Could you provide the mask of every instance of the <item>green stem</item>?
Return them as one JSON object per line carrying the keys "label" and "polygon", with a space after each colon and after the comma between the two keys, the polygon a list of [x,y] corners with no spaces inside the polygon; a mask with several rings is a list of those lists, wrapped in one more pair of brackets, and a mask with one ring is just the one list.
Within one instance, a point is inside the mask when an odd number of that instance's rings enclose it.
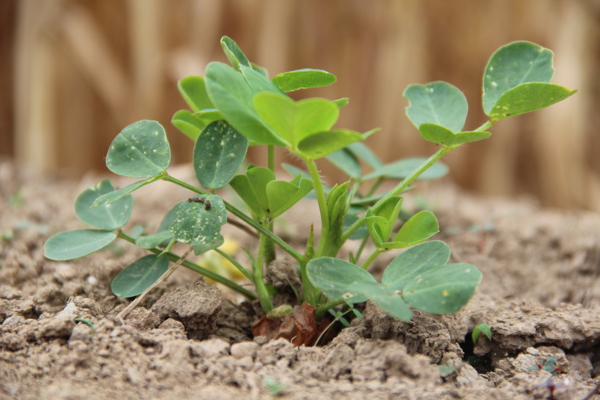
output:
{"label": "green stem", "polygon": [[384,182],[385,178],[383,177],[379,177],[376,181],[371,187],[365,197],[369,197],[372,196],[382,183]]}
{"label": "green stem", "polygon": [[320,257],[325,249],[330,226],[327,202],[321,179],[315,161],[309,158],[303,158],[306,164],[312,179],[317,199],[320,212],[322,225],[321,230],[321,235],[315,257]]}
{"label": "green stem", "polygon": [[354,258],[357,262],[359,258],[360,258],[365,247],[369,239],[369,236],[366,236],[362,241],[354,256]]}
{"label": "green stem", "polygon": [[320,321],[328,310],[335,307],[339,305],[345,304],[345,300],[339,299],[322,304],[316,307],[315,312],[315,317],[317,321]]}
{"label": "green stem", "polygon": [[[276,259],[276,255],[275,248],[273,241],[269,239],[266,244],[265,253],[265,266]],[[268,165],[268,169],[275,173],[275,149],[274,145],[267,145]],[[273,232],[273,220],[269,220],[267,224],[266,223],[266,228],[271,232]]]}
{"label": "green stem", "polygon": [[253,277],[251,272],[240,264],[231,256],[229,254],[218,248],[214,249],[212,249],[226,259],[236,267],[245,277],[251,281],[253,281]]}
{"label": "green stem", "polygon": [[376,249],[367,260],[363,263],[362,267],[365,271],[369,266],[382,252],[382,250],[378,249]]}
{"label": "green stem", "polygon": [[268,169],[269,169],[274,172],[275,172],[275,154],[274,145],[267,145],[268,161]]}
{"label": "green stem", "polygon": [[262,308],[265,314],[271,311],[273,307],[270,296],[264,282],[263,275],[263,264],[265,260],[265,252],[267,245],[268,238],[264,235],[260,236],[258,253],[253,268],[253,272],[254,282],[259,300]]}
{"label": "green stem", "polygon": [[[391,191],[381,198],[376,204],[371,207],[375,210],[390,198],[395,196],[401,193],[416,179],[436,162],[455,147],[442,146],[439,150],[424,162]],[[343,233],[342,237],[342,243],[346,241],[364,222],[366,215],[365,214],[352,224],[350,228]]]}
{"label": "green stem", "polygon": [[[250,300],[256,300],[256,295],[230,280],[214,272],[204,268],[196,264],[186,260],[185,259],[181,265],[182,265],[189,269],[220,283],[243,295]],[[155,254],[161,254],[171,261],[176,262],[180,260],[179,256],[170,252],[163,252],[163,250],[155,248],[149,249],[149,251]],[[120,231],[117,236],[131,243],[135,244],[135,239]]]}
{"label": "green stem", "polygon": [[[267,236],[283,250],[289,254],[299,262],[303,262],[304,258],[301,253],[300,253],[295,250],[284,241],[266,228],[229,203],[224,201],[225,206],[227,210],[262,234]],[[171,176],[165,176],[163,180],[174,183],[198,194],[208,194],[208,193],[194,186],[179,180]]]}

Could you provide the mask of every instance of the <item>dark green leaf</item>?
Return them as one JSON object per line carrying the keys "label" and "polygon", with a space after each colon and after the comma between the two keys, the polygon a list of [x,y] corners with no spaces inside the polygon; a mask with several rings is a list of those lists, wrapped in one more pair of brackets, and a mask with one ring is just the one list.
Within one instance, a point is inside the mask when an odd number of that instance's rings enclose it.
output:
{"label": "dark green leaf", "polygon": [[128,266],[119,273],[111,283],[111,290],[117,297],[126,298],[137,296],[141,294],[153,284],[168,270],[169,260],[165,257],[159,258],[153,254],[141,258]]}
{"label": "dark green leaf", "polygon": [[248,139],[240,134],[225,121],[215,121],[206,126],[198,138],[194,147],[193,160],[196,177],[203,187],[210,189],[219,189],[227,185],[236,174],[244,160],[248,146]]}
{"label": "dark green leaf", "polygon": [[198,136],[206,124],[197,118],[190,112],[186,110],[180,110],[175,113],[171,120],[172,125],[191,139],[195,141]]}
{"label": "dark green leaf", "polygon": [[157,121],[143,120],[134,123],[124,128],[114,140],[109,149],[106,159],[106,165],[114,173],[125,176],[141,178],[149,178],[160,174],[170,165],[171,153],[164,128]]}
{"label": "dark green leaf", "polygon": [[359,178],[362,174],[362,170],[359,162],[355,156],[351,152],[346,149],[341,149],[328,155],[327,158],[330,162],[343,172],[349,176],[355,178]]}
{"label": "dark green leaf", "polygon": [[218,247],[223,239],[220,233],[221,228],[227,221],[227,216],[225,206],[221,198],[216,195],[210,195],[206,196],[196,196],[197,199],[204,198],[203,202],[189,201],[180,202],[175,211],[178,218],[170,225],[170,230],[177,241],[187,244],[196,245],[202,245]]}
{"label": "dark green leaf", "polygon": [[188,76],[178,82],[178,89],[183,98],[191,109],[195,112],[200,110],[214,107],[210,99],[206,90],[204,79],[199,76]]}
{"label": "dark green leaf", "polygon": [[273,82],[284,92],[289,92],[301,89],[313,88],[327,86],[334,83],[336,81],[336,77],[327,71],[315,69],[301,69],[278,74],[273,78]]}
{"label": "dark green leaf", "polygon": [[547,83],[525,83],[505,92],[498,100],[489,113],[489,117],[493,120],[497,120],[542,109],[565,99],[577,92],[577,90],[571,90],[561,86]]}
{"label": "dark green leaf", "polygon": [[501,96],[506,92],[524,83],[535,82],[549,83],[554,75],[553,60],[553,52],[534,43],[523,41],[517,41],[501,47],[492,55],[486,67],[483,82],[483,110],[489,115]]}
{"label": "dark green leaf", "polygon": [[245,77],[234,69],[224,64],[213,62],[206,67],[206,85],[211,100],[231,125],[235,127],[238,131],[256,144],[268,144],[285,146],[286,142],[276,134],[277,133],[261,119],[254,108],[252,100],[257,92],[250,86]]}
{"label": "dark green leaf", "polygon": [[411,281],[407,283],[402,293],[403,299],[414,308],[430,313],[437,314],[452,314],[457,312],[464,307],[473,295],[482,277],[481,272],[474,266],[467,264],[446,264],[448,265],[426,271],[416,277]]}
{"label": "dark green leaf", "polygon": [[447,82],[438,81],[423,85],[419,85],[415,84],[408,86],[403,95],[409,100],[410,104],[406,109],[406,113],[414,125],[418,128],[424,123],[432,123],[443,126],[455,132],[462,130],[465,122],[468,110],[468,106],[466,98],[460,90]]}
{"label": "dark green leaf", "polygon": [[120,228],[126,224],[131,216],[133,205],[133,197],[129,195],[118,200],[113,203],[94,208],[90,208],[95,201],[103,195],[113,193],[114,187],[108,179],[104,179],[95,186],[86,190],[79,195],[75,203],[75,212],[78,218],[83,222],[101,230],[111,231]]}
{"label": "dark green leaf", "polygon": [[254,190],[250,181],[246,175],[237,175],[231,180],[230,185],[234,190],[240,197],[252,212],[256,215],[263,215],[263,208]]}
{"label": "dark green leaf", "polygon": [[44,245],[44,254],[46,258],[53,260],[69,260],[79,258],[90,254],[103,248],[112,242],[116,238],[116,234],[112,231],[81,229],[79,230],[73,230],[59,233],[49,238]]}
{"label": "dark green leaf", "polygon": [[386,285],[392,290],[403,290],[407,282],[411,281],[423,272],[431,269],[440,267],[447,263],[450,257],[450,249],[443,241],[430,241],[413,246],[394,258],[385,270],[382,277],[382,284]]}

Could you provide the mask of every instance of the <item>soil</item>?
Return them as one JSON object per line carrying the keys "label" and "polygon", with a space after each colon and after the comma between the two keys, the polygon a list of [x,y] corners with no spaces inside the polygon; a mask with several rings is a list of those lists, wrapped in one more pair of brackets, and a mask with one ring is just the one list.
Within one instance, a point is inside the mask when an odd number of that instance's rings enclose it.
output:
{"label": "soil", "polygon": [[[0,167],[0,399],[263,399],[277,396],[282,399],[551,399],[550,385],[555,385],[555,399],[584,399],[598,383],[600,372],[600,215],[587,212],[564,212],[540,209],[532,200],[479,199],[466,195],[447,183],[411,199],[425,199],[439,218],[442,232],[435,238],[444,239],[453,250],[453,261],[477,265],[485,277],[470,304],[454,316],[439,316],[416,312],[411,322],[395,321],[369,302],[364,305],[362,320],[357,318],[336,337],[320,347],[295,347],[283,338],[267,342],[264,337],[251,338],[251,326],[259,317],[250,305],[181,268],[129,315],[122,326],[114,318],[130,301],[112,296],[109,283],[120,270],[146,253],[123,242],[85,258],[67,262],[50,261],[43,257],[43,243],[53,233],[82,227],[72,211],[76,195],[101,179],[90,175],[78,180],[29,174],[4,161]],[[152,232],[167,209],[190,194],[162,183],[142,189],[136,196],[136,206],[130,225],[140,224]],[[311,221],[317,221],[310,201],[288,216],[285,224],[276,226],[280,234],[301,247]],[[485,322],[491,327],[492,340],[481,334],[475,345],[470,338],[474,327]],[[556,356],[556,377],[547,371],[530,369]],[[248,243],[245,233],[229,227],[224,236]],[[395,254],[389,254],[372,267],[377,274]],[[189,167],[170,172],[175,176],[190,175]],[[442,374],[437,365],[453,366],[455,372]],[[121,187],[129,182],[112,180]]]}

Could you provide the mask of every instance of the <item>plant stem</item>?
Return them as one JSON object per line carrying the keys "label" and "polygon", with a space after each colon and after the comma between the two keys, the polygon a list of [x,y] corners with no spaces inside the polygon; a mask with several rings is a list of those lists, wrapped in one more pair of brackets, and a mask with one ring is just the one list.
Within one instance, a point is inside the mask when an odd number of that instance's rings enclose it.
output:
{"label": "plant stem", "polygon": [[265,252],[267,245],[268,238],[264,235],[260,235],[259,248],[256,260],[253,266],[253,271],[254,283],[261,306],[264,312],[266,313],[270,312],[273,308],[270,296],[264,282],[263,277],[263,264],[265,260]]}
{"label": "plant stem", "polygon": [[[411,184],[416,179],[436,162],[449,152],[455,148],[455,147],[442,146],[441,148],[424,162],[391,191],[384,196],[374,205],[371,208],[375,210],[390,198],[399,194]],[[348,230],[346,230],[342,236],[342,242],[344,242],[364,223],[365,215],[363,215],[356,221],[351,226]]]}
{"label": "plant stem", "polygon": [[322,225],[321,230],[321,235],[315,257],[322,256],[324,249],[326,241],[327,236],[328,238],[330,225],[328,209],[326,197],[316,164],[311,158],[305,158],[304,161],[306,164],[312,178],[320,212]]}
{"label": "plant stem", "polygon": [[365,197],[369,197],[372,196],[382,183],[384,182],[385,178],[383,177],[379,177],[376,181],[371,187],[365,196]]}
{"label": "plant stem", "polygon": [[[283,250],[289,254],[300,263],[304,258],[300,253],[295,250],[284,241],[259,223],[255,221],[244,213],[229,203],[225,201],[224,202],[226,209],[234,215],[258,231],[262,234],[267,236]],[[208,193],[194,186],[179,180],[171,176],[166,176],[162,179],[169,182],[174,183],[187,189],[199,194],[208,194]]]}
{"label": "plant stem", "polygon": [[362,267],[365,271],[369,266],[382,252],[382,250],[378,249],[376,249],[367,260],[363,263]]}
{"label": "plant stem", "polygon": [[214,249],[213,250],[226,259],[236,267],[245,277],[251,281],[253,281],[253,278],[252,273],[245,268],[240,264],[231,256],[229,254],[218,248]]}
{"label": "plant stem", "polygon": [[320,321],[325,313],[330,309],[342,304],[345,304],[345,300],[341,299],[337,300],[336,300],[325,303],[318,306],[315,310],[315,318],[319,321]]}
{"label": "plant stem", "polygon": [[[269,264],[276,259],[276,255],[274,243],[269,237],[265,246],[265,265]],[[274,145],[267,145],[267,149],[268,159],[267,161],[268,165],[268,169],[275,173],[275,149]],[[271,232],[273,232],[273,220],[269,219],[265,225],[267,229]]]}
{"label": "plant stem", "polygon": [[[209,270],[189,261],[185,260],[180,264],[187,268],[211,279],[222,284],[243,295],[250,300],[256,300],[256,295],[232,281],[214,272]],[[157,255],[161,254],[169,259],[170,261],[175,262],[179,261],[182,258],[171,252],[163,252],[163,250],[154,248],[149,249],[149,251]],[[131,243],[135,244],[135,239],[122,232],[118,232],[118,237]]]}
{"label": "plant stem", "polygon": [[268,169],[269,169],[274,172],[275,172],[275,154],[274,145],[267,145],[268,163]]}

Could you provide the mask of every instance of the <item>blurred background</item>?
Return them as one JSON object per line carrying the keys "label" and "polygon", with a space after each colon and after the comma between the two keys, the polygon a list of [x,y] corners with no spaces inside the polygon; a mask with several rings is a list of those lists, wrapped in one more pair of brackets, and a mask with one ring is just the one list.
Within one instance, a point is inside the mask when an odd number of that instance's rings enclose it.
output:
{"label": "blurred background", "polygon": [[[329,98],[350,97],[337,126],[364,132],[378,126],[382,130],[366,141],[385,162],[408,156],[429,156],[436,147],[422,139],[404,114],[407,102],[401,95],[408,84],[444,80],[462,89],[469,100],[470,112],[465,129],[473,129],[486,121],[481,106],[481,78],[489,56],[500,46],[515,40],[530,40],[555,51],[555,83],[580,90],[575,96],[546,110],[498,122],[491,139],[461,147],[444,160],[451,168],[451,176],[461,187],[485,195],[511,196],[524,193],[536,196],[546,206],[600,210],[600,77],[600,0],[221,0],[0,0],[0,157],[11,159],[24,167],[47,172],[66,171],[76,177],[90,170],[106,171],[103,158],[111,141],[125,126],[140,119],[155,119],[166,127],[176,163],[190,162],[193,143],[169,124],[172,114],[186,106],[176,90],[176,80],[191,74],[202,75],[208,61],[226,61],[218,41],[223,34],[233,38],[253,62],[268,68],[270,75],[306,67],[324,69],[336,75],[339,81],[330,87],[293,93],[295,98],[318,96]],[[320,165],[325,174],[336,171],[325,161]],[[251,157],[261,165],[260,150],[252,149]]]}

